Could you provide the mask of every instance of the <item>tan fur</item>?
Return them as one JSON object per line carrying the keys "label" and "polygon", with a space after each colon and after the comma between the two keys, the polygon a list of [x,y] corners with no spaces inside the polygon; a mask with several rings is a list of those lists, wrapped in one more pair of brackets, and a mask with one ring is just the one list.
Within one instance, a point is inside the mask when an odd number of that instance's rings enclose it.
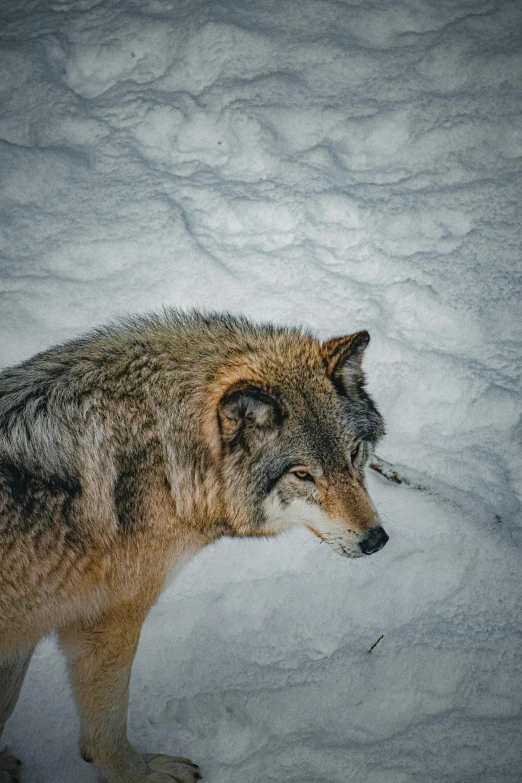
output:
{"label": "tan fur", "polygon": [[[109,783],[152,783],[171,780],[190,783],[198,777],[197,767],[185,759],[138,755],[125,738],[129,675],[143,620],[175,565],[223,535],[270,536],[295,523],[288,509],[304,508],[303,525],[320,521],[316,532],[344,554],[359,556],[359,542],[379,522],[359,473],[346,456],[360,429],[372,426],[377,439],[382,430],[381,418],[362,388],[359,354],[367,343],[364,332],[323,343],[296,330],[252,327],[248,322],[225,317],[171,313],[105,329],[88,338],[50,350],[0,376],[0,668],[12,696],[0,695],[0,732],[12,709],[32,650],[39,638],[55,628],[66,654],[82,721],[81,753],[96,762]],[[297,460],[304,448],[317,484],[304,487],[287,472],[263,506],[260,487],[251,483],[257,460],[265,460],[263,471],[270,470],[270,453],[277,462],[283,428]],[[306,434],[312,426],[322,435],[309,442],[332,441],[322,456],[310,450]],[[357,416],[334,389],[334,384],[350,387]]]}
{"label": "tan fur", "polygon": [[356,478],[345,482],[343,488],[327,485],[320,486],[321,503],[328,515],[335,519],[347,521],[350,529],[354,531],[364,531],[378,523],[378,516],[370,500],[365,488],[360,481]]}

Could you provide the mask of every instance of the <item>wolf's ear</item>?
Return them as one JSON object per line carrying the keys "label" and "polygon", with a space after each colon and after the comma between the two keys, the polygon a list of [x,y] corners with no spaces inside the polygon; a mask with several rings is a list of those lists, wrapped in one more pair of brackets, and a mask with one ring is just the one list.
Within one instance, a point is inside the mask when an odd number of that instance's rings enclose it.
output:
{"label": "wolf's ear", "polygon": [[365,330],[349,335],[331,339],[322,344],[322,351],[325,358],[328,375],[336,387],[340,385],[347,391],[363,381],[363,377],[361,365],[363,353],[370,340],[370,334]]}
{"label": "wolf's ear", "polygon": [[242,439],[251,439],[265,435],[279,426],[282,420],[282,413],[277,401],[261,388],[248,384],[236,385],[223,396],[218,407],[218,417],[221,435],[226,443],[238,442]]}

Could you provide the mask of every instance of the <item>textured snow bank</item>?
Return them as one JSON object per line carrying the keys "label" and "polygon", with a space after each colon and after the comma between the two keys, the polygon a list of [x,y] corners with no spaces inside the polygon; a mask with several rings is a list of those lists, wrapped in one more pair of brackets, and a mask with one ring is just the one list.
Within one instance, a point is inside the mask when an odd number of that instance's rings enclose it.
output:
{"label": "textured snow bank", "polygon": [[[0,30],[0,213],[2,366],[119,314],[170,305],[239,310],[257,319],[306,324],[323,337],[368,327],[373,337],[366,359],[370,387],[388,423],[381,454],[424,492],[371,479],[372,491],[392,538],[383,553],[362,562],[343,561],[304,534],[269,542],[223,542],[199,555],[166,592],[146,623],[134,673],[130,728],[139,747],[192,754],[211,783],[274,781],[400,783],[513,783],[520,779],[520,654],[521,342],[520,163],[522,156],[520,3],[491,0],[346,2],[133,2],[4,0]],[[51,640],[39,647],[22,699],[4,737],[26,762],[26,781],[94,781],[96,773],[76,757],[77,723],[61,660]],[[370,655],[366,651],[382,633],[384,638]]]}

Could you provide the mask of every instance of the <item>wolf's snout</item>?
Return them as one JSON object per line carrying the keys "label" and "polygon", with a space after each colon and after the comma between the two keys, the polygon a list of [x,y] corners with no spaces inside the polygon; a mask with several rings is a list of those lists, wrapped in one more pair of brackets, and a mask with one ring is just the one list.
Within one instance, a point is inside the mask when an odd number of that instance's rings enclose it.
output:
{"label": "wolf's snout", "polygon": [[362,540],[359,544],[360,549],[364,554],[369,555],[378,551],[383,548],[389,539],[389,537],[383,528],[379,525],[372,528]]}

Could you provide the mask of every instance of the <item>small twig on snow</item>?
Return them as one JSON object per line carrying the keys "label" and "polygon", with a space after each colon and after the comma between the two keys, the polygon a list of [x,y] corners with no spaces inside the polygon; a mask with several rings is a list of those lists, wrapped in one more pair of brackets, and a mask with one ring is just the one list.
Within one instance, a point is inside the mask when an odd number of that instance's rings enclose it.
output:
{"label": "small twig on snow", "polygon": [[394,468],[393,464],[376,455],[375,454],[373,462],[369,466],[370,468],[381,475],[389,481],[399,485],[404,485],[416,490],[429,491],[427,486],[417,483],[406,476],[400,476]]}
{"label": "small twig on snow", "polygon": [[372,651],[382,639],[384,635],[385,634],[381,634],[377,640],[371,647],[368,651],[368,653],[371,653]]}

